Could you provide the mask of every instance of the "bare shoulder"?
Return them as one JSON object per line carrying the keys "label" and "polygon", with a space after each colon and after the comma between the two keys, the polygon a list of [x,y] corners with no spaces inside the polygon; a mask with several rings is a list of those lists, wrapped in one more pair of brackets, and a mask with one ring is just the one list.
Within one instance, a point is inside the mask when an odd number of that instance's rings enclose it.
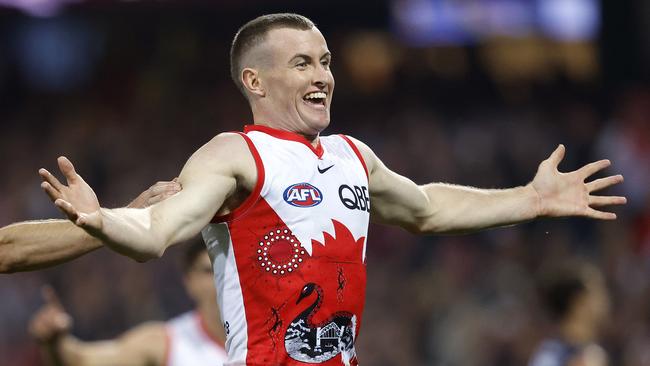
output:
{"label": "bare shoulder", "polygon": [[249,148],[247,143],[239,133],[222,133],[214,137],[197,150],[188,161],[187,166],[191,165],[203,170],[207,170],[216,172],[220,175],[234,177],[245,186],[253,186],[256,178],[256,170],[255,161]]}

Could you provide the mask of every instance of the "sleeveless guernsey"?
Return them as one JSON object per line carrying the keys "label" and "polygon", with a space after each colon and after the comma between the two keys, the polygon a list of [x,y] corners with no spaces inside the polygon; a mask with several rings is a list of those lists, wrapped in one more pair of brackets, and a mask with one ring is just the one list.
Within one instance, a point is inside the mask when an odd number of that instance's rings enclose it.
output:
{"label": "sleeveless guernsey", "polygon": [[347,137],[340,135],[320,137],[320,144],[315,149],[303,136],[262,126],[247,126],[243,135],[256,162],[258,180],[255,189],[243,204],[227,216],[217,217],[202,231],[213,265],[219,304],[227,336],[228,365],[302,365],[306,363],[330,365],[357,365],[354,343],[359,333],[365,297],[366,277],[365,253],[370,207],[367,170],[358,149]]}

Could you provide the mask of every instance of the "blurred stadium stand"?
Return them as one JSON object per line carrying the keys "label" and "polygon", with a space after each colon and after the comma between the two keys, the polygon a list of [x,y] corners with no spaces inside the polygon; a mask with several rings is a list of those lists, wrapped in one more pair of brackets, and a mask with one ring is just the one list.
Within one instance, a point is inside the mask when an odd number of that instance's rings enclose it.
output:
{"label": "blurred stadium stand", "polygon": [[[276,11],[298,12],[313,18],[325,35],[334,54],[333,68],[337,83],[330,133],[344,132],[369,143],[388,166],[420,183],[442,181],[485,187],[502,187],[526,184],[540,162],[560,143],[567,145],[566,171],[604,156],[614,161],[610,173],[623,173],[627,181],[616,190],[629,198],[617,221],[602,223],[579,219],[542,221],[470,236],[420,238],[394,228],[373,226],[369,232],[367,305],[358,348],[364,366],[414,365],[522,366],[549,327],[534,291],[533,279],[539,268],[560,258],[579,257],[595,264],[604,272],[613,298],[613,312],[601,345],[610,353],[611,365],[633,366],[650,365],[650,30],[649,1],[528,0],[483,1],[403,0],[369,2],[223,1],[0,1],[0,226],[25,219],[61,217],[39,188],[38,167],[54,167],[56,157],[65,154],[73,160],[107,207],[121,206],[156,181],[174,178],[191,152],[218,132],[239,129],[250,120],[249,108],[228,77],[228,45],[238,26],[255,16]],[[190,307],[178,277],[175,249],[160,260],[140,265],[104,249],[73,262],[47,271],[0,276],[0,365],[25,366],[40,365],[38,349],[26,333],[27,320],[40,303],[39,286],[52,282],[75,320],[74,333],[86,339],[108,338],[144,320],[164,319]]]}

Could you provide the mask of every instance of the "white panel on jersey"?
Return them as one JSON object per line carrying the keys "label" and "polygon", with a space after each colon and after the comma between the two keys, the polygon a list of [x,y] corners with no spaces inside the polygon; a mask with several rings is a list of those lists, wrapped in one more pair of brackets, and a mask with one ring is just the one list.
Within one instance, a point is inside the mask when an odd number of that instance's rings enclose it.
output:
{"label": "white panel on jersey", "polygon": [[[351,190],[344,189],[344,194],[348,194],[350,199],[354,199],[354,190],[364,191],[369,198],[367,179],[363,165],[348,143],[342,138],[336,135],[320,137],[320,142],[324,150],[321,160],[304,144],[293,141],[278,139],[262,132],[253,131],[246,134],[251,138],[261,157],[265,170],[265,180],[261,195],[277,214],[286,224],[309,254],[312,255],[312,239],[324,244],[324,231],[335,237],[332,219],[342,223],[351,231],[355,240],[367,236],[369,213],[365,210],[366,202],[360,203],[361,208],[351,209],[343,204],[339,195],[339,189],[345,184]],[[320,203],[311,207],[304,207],[292,205],[286,202],[283,195],[288,188],[299,183],[306,183],[317,188],[322,195]],[[310,193],[308,188],[302,194],[306,197],[311,194],[312,200],[317,193]],[[365,241],[364,243],[363,256],[365,261]]]}
{"label": "white panel on jersey", "polygon": [[202,230],[202,235],[207,247],[210,258],[212,262],[218,303],[224,325],[226,329],[226,348],[230,365],[245,364],[247,354],[248,334],[243,298],[239,277],[229,230],[225,222],[216,224],[210,224]]}
{"label": "white panel on jersey", "polygon": [[180,315],[172,319],[167,322],[167,327],[169,338],[167,366],[178,366],[201,365],[221,366],[226,362],[227,358],[226,352],[224,348],[217,344],[206,334],[201,327],[198,314],[194,312],[189,312]]}

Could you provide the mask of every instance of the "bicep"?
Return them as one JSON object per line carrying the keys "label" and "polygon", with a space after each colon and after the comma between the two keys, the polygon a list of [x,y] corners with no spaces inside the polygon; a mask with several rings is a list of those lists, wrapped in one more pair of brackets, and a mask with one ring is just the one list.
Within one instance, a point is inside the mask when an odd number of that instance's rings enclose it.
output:
{"label": "bicep", "polygon": [[373,222],[396,225],[403,227],[408,230],[414,231],[425,217],[429,215],[429,198],[423,189],[411,180],[392,171],[378,158],[370,148],[361,141],[351,138],[359,150],[367,166],[369,177],[369,188],[371,200],[371,218]]}
{"label": "bicep", "polygon": [[224,203],[226,199],[235,193],[238,186],[237,178],[249,162],[247,158],[248,149],[240,136],[221,136],[205,145],[190,158],[184,167],[179,177],[179,182],[182,186],[182,190],[170,198],[151,207],[152,225],[158,225],[164,233],[168,245],[191,238],[207,225]]}
{"label": "bicep", "polygon": [[371,218],[374,222],[387,224],[398,225],[410,231],[415,231],[430,213],[429,198],[422,188],[409,179],[394,172],[386,167],[382,162],[377,159],[374,167],[370,174],[369,181],[371,201]]}

